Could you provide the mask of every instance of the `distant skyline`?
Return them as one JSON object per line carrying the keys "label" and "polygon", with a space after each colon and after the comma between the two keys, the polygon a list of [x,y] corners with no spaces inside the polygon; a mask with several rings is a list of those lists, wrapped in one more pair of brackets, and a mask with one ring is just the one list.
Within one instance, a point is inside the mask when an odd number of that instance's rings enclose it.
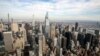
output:
{"label": "distant skyline", "polygon": [[87,20],[96,21],[100,21],[100,0],[0,0],[0,20],[1,18],[3,19],[7,19],[7,15],[8,13],[10,14],[10,18],[17,19],[31,19],[33,18],[37,20],[44,20],[46,12],[48,12],[49,18],[49,20]]}

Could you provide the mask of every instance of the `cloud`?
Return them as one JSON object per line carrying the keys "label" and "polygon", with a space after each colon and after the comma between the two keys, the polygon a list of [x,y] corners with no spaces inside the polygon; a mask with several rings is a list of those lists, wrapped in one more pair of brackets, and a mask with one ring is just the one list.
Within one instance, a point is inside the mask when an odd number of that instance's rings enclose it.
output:
{"label": "cloud", "polygon": [[[83,17],[83,21],[85,19],[90,20],[89,18],[93,17],[92,18],[92,20],[95,20],[93,18],[96,18],[94,17],[98,18],[100,14],[99,11],[100,13],[100,7],[99,9],[100,5],[100,1],[98,0],[0,0],[0,9],[1,7],[0,12],[1,12],[0,14],[0,18],[2,18],[6,16],[8,12],[12,15],[13,18],[32,18],[33,13],[35,18],[39,18],[44,19],[46,11],[50,12],[49,13],[50,20],[51,19],[53,20],[55,18],[63,18],[61,19],[66,20],[66,18],[69,18],[73,20],[75,18],[77,19],[78,17],[78,19]],[[97,20],[99,19],[95,19],[96,20]]]}

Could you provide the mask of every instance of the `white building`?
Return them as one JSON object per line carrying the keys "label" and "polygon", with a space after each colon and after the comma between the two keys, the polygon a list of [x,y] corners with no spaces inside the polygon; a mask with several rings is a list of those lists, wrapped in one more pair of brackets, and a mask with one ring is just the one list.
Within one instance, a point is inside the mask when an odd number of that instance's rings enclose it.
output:
{"label": "white building", "polygon": [[13,42],[14,40],[12,36],[12,32],[4,32],[3,35],[4,33],[4,38],[5,50],[9,52],[12,52],[13,50]]}
{"label": "white building", "polygon": [[43,46],[42,35],[43,34],[39,33],[39,56],[43,56],[43,51],[42,53],[43,49]]}
{"label": "white building", "polygon": [[[11,30],[11,32],[3,32],[4,38],[5,50],[9,52],[12,52],[17,49],[24,49],[25,42],[27,41],[26,36],[26,31],[24,27],[23,26],[19,27],[17,23],[13,23],[11,24],[11,28],[12,32]],[[19,34],[21,35],[20,38],[16,36],[16,34],[15,35],[15,36],[12,34],[13,32],[12,31],[15,33],[17,32],[21,32],[22,34],[23,35]],[[14,29],[14,27],[15,27],[15,28]],[[20,30],[19,31],[19,29],[20,29]]]}

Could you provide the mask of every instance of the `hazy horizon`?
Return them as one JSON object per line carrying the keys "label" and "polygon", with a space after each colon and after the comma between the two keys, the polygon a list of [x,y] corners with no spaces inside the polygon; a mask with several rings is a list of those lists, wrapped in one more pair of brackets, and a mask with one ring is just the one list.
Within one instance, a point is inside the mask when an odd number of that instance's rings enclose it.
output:
{"label": "hazy horizon", "polygon": [[100,1],[98,0],[0,0],[0,20],[1,18],[3,19],[7,19],[7,16],[9,12],[10,18],[17,19],[31,19],[44,20],[46,12],[48,12],[48,16],[50,20],[56,20],[54,21],[59,20],[59,21],[62,20],[81,20],[100,21]]}

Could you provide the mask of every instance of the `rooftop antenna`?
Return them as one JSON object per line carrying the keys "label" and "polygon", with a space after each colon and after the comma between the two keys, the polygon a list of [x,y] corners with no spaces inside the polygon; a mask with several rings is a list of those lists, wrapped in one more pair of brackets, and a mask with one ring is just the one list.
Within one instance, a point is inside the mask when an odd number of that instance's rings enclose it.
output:
{"label": "rooftop antenna", "polygon": [[46,25],[46,21],[48,18],[48,12],[46,12],[45,19],[45,27]]}

